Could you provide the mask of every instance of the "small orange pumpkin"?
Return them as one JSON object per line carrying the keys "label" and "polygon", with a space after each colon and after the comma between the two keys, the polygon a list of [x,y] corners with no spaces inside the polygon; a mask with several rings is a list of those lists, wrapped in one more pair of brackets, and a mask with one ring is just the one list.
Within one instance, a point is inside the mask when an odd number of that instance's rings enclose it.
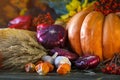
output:
{"label": "small orange pumpkin", "polygon": [[70,72],[71,68],[70,64],[65,63],[60,65],[59,66],[57,70],[57,73],[61,75],[64,75]]}
{"label": "small orange pumpkin", "polygon": [[47,62],[39,61],[39,62],[35,67],[36,70],[39,75],[45,75],[49,72],[53,71],[54,69],[54,67],[51,63]]}
{"label": "small orange pumpkin", "polygon": [[43,63],[45,62],[41,63],[35,66],[36,72],[40,75],[46,75],[49,71],[49,65],[48,67],[47,63]]}
{"label": "small orange pumpkin", "polygon": [[47,62],[43,62],[46,63],[49,67],[49,72],[53,71],[54,69],[54,67],[51,63]]}

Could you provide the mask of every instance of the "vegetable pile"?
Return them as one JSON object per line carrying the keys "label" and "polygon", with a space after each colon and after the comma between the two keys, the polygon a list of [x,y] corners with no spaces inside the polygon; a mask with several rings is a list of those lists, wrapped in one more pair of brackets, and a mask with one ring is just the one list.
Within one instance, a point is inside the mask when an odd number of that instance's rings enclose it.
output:
{"label": "vegetable pile", "polygon": [[[29,21],[31,21],[30,17],[27,18],[26,16],[22,17],[18,17],[12,21],[10,21],[9,28],[25,29],[29,30],[33,28],[29,28],[31,23],[34,27],[35,27],[36,31],[37,42],[43,46],[47,51],[48,54],[43,56],[39,59],[39,61],[33,63],[31,62],[25,65],[25,71],[28,72],[36,72],[40,75],[47,75],[49,72],[56,71],[58,74],[63,75],[70,73],[73,67],[73,65],[76,69],[83,70],[96,69],[97,67],[104,73],[112,74],[116,74],[120,75],[120,23],[120,14],[116,12],[120,12],[120,1],[118,0],[101,0],[90,2],[87,1],[89,0],[85,0],[82,4],[80,1],[76,0],[72,0],[72,2],[67,5],[66,8],[68,9],[69,13],[65,15],[62,16],[64,22],[66,22],[66,27],[61,26],[63,25],[54,24],[55,21],[51,18],[50,14],[42,15],[37,16],[39,17],[34,18],[32,22]],[[107,60],[111,60],[106,63],[101,65],[99,64]]]}

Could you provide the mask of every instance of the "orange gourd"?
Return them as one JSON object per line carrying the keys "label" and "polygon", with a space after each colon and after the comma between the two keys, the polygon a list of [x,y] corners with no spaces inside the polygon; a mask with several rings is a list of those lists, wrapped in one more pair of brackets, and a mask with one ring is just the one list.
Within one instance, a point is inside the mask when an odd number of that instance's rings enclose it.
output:
{"label": "orange gourd", "polygon": [[109,13],[104,15],[103,13],[96,11],[87,12],[85,11],[81,11],[71,18],[71,19],[68,23],[66,27],[67,27],[68,33],[68,37],[70,44],[72,48],[78,55],[82,55],[91,54],[98,55],[100,57],[101,61],[105,59],[111,59],[115,53],[120,53],[120,15],[115,13]]}
{"label": "orange gourd", "polygon": [[54,69],[54,67],[51,63],[47,62],[43,62],[46,63],[49,67],[49,72],[53,71]]}
{"label": "orange gourd", "polygon": [[40,75],[46,75],[49,71],[49,66],[45,63],[43,63],[45,62],[41,63],[35,66],[36,72]]}
{"label": "orange gourd", "polygon": [[57,70],[57,73],[61,75],[64,75],[70,72],[71,71],[71,67],[70,64],[65,63],[60,65],[59,66]]}
{"label": "orange gourd", "polygon": [[51,63],[47,62],[43,62],[39,61],[41,62],[39,63],[35,66],[36,72],[40,75],[45,75],[49,72],[53,71],[54,67]]}

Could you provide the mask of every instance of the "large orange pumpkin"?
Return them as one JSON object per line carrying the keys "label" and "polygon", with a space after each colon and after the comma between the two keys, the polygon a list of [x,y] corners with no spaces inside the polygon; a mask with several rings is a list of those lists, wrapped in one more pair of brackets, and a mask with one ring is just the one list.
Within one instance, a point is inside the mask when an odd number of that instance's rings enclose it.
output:
{"label": "large orange pumpkin", "polygon": [[72,48],[76,53],[80,55],[85,54],[94,54],[99,56],[101,60],[106,59],[112,58],[115,53],[119,53],[120,51],[120,19],[118,15],[113,13],[111,13],[106,16],[105,16],[100,12],[95,11],[89,12],[83,11],[78,13],[74,16],[72,18],[68,23],[67,25],[68,33],[68,38]]}

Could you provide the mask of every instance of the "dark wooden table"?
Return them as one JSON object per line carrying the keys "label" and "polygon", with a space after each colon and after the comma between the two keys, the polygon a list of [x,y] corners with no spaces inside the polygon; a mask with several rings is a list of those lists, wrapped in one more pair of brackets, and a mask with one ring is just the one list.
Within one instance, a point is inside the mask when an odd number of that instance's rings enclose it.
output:
{"label": "dark wooden table", "polygon": [[120,75],[111,75],[100,73],[93,74],[91,75],[86,73],[76,72],[72,72],[67,75],[62,76],[57,74],[58,73],[49,73],[49,74],[45,76],[41,76],[36,73],[32,73],[20,72],[0,72],[0,80],[120,80]]}

